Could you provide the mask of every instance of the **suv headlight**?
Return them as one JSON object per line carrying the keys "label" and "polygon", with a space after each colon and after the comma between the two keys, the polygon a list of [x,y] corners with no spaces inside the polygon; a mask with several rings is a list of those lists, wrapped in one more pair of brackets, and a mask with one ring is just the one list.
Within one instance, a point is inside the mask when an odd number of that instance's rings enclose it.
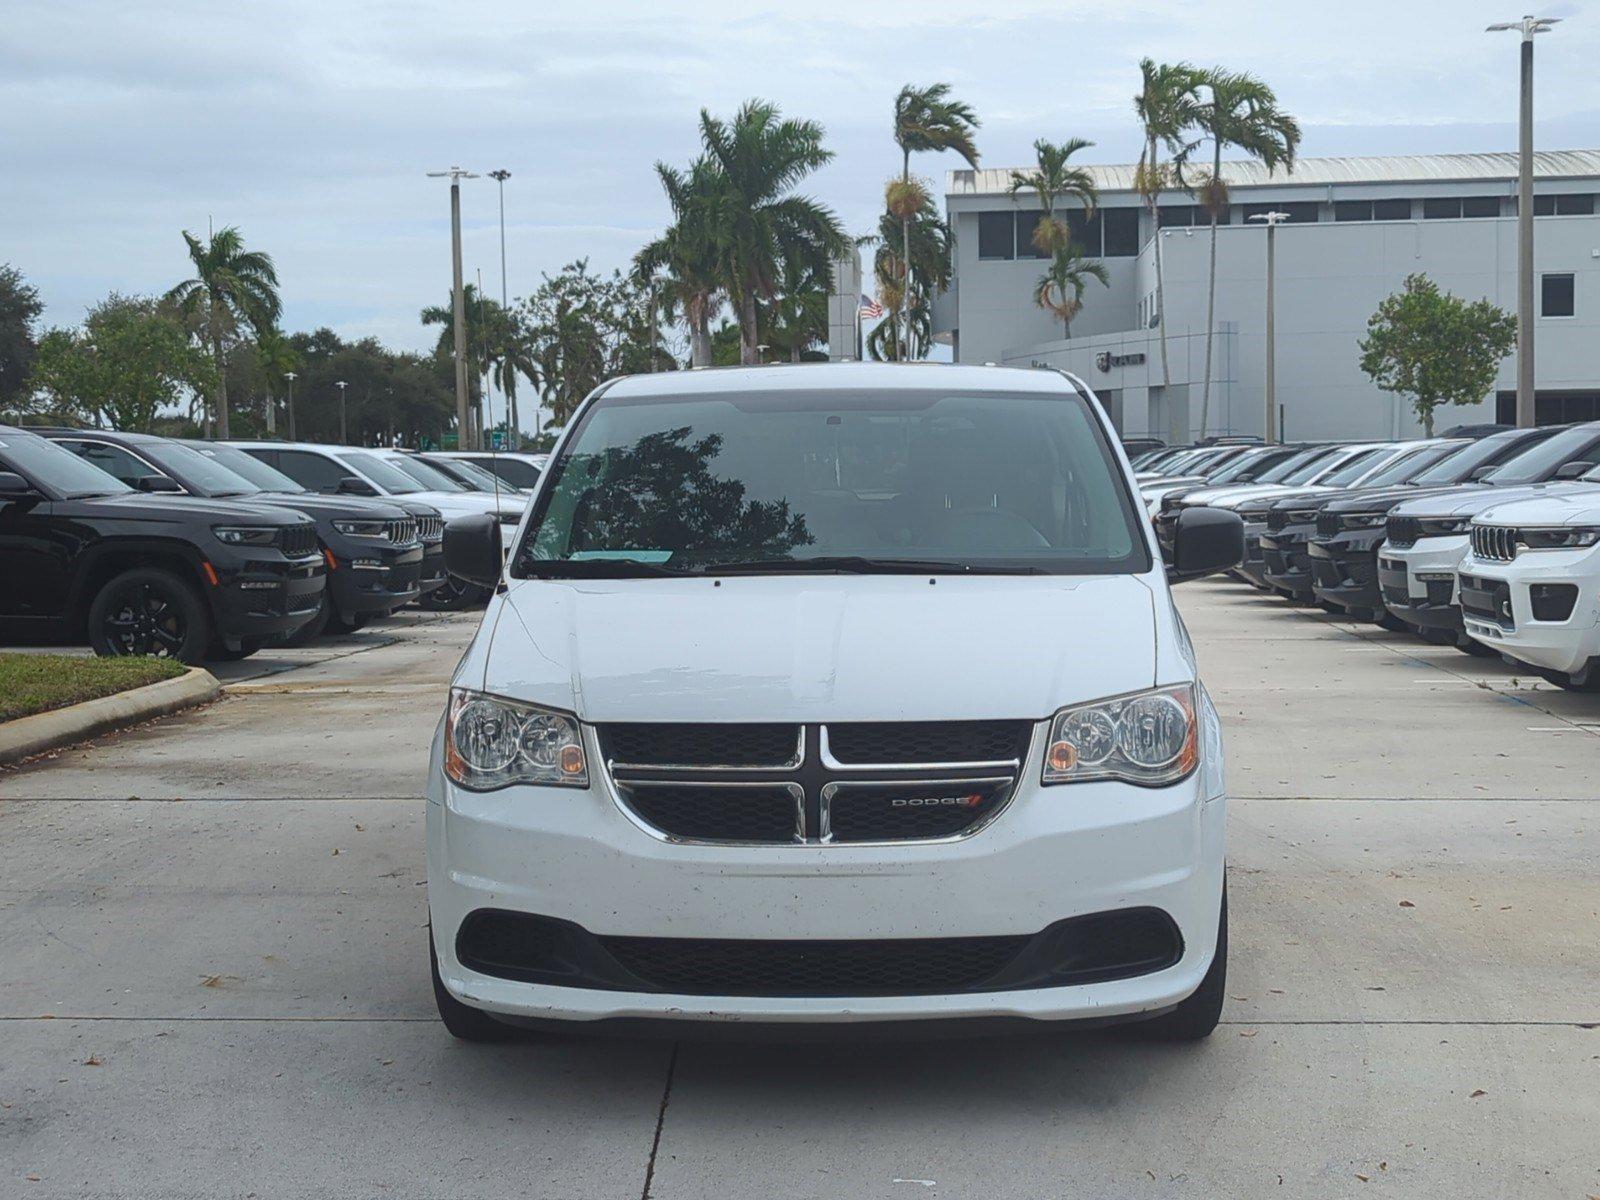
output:
{"label": "suv headlight", "polygon": [[572,715],[467,689],[452,688],[445,723],[444,772],[455,783],[470,790],[487,791],[518,783],[587,788],[588,784],[587,764],[578,723]]}
{"label": "suv headlight", "polygon": [[346,536],[358,538],[388,539],[390,535],[388,522],[381,520],[341,520],[337,519],[332,522],[333,529]]}
{"label": "suv headlight", "polygon": [[214,535],[221,541],[230,545],[272,545],[276,543],[278,532],[277,527],[265,526],[218,526],[213,528]]}
{"label": "suv headlight", "polygon": [[1573,527],[1562,529],[1534,529],[1524,528],[1521,532],[1520,542],[1529,550],[1587,548],[1600,544],[1600,527]]}
{"label": "suv headlight", "polygon": [[1114,779],[1145,786],[1163,786],[1183,780],[1196,769],[1199,757],[1194,684],[1149,690],[1060,710],[1052,720],[1042,781],[1046,785],[1105,779]]}
{"label": "suv headlight", "polygon": [[1341,516],[1341,528],[1348,530],[1358,530],[1382,527],[1386,521],[1386,513],[1381,512],[1373,513],[1351,513]]}
{"label": "suv headlight", "polygon": [[1445,518],[1422,519],[1418,520],[1419,534],[1423,537],[1446,536],[1465,534],[1469,532],[1471,520],[1470,516],[1469,517]]}

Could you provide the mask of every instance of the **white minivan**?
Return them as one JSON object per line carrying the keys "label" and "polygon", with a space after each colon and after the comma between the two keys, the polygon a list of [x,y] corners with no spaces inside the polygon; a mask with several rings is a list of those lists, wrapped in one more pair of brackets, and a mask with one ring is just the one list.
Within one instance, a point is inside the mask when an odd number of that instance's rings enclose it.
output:
{"label": "white minivan", "polygon": [[[1083,382],[1052,370],[840,363],[668,373],[616,379],[586,399],[554,451],[502,569],[501,526],[487,517],[453,522],[445,534],[448,569],[496,590],[453,679],[427,782],[427,864],[435,995],[446,1027],[459,1038],[492,1039],[512,1025],[608,1027],[693,1021],[772,1025],[997,1018],[1037,1022],[1143,1021],[1152,1035],[1204,1038],[1219,1020],[1226,963],[1225,808],[1222,738],[1125,457],[1101,406]],[[1193,508],[1178,520],[1171,575],[1186,579],[1234,567],[1243,550],[1237,515]]]}

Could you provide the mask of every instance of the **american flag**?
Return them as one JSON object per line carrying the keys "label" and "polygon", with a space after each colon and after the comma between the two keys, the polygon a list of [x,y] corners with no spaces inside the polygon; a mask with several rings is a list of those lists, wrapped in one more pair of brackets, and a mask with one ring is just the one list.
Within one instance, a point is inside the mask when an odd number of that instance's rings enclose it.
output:
{"label": "american flag", "polygon": [[860,299],[859,310],[862,317],[870,319],[876,319],[884,316],[884,309],[869,295],[863,293]]}

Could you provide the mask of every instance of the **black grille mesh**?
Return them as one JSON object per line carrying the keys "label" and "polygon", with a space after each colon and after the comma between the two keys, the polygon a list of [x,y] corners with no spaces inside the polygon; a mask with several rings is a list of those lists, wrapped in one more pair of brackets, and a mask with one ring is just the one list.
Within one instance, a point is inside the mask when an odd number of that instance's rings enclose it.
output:
{"label": "black grille mesh", "polygon": [[829,724],[826,728],[832,757],[843,763],[874,764],[1004,761],[1021,758],[1026,752],[1033,725],[1025,721],[949,721],[945,722],[898,722]]}
{"label": "black grille mesh", "polygon": [[1316,526],[1317,533],[1322,536],[1333,536],[1340,532],[1340,519],[1339,514],[1324,512],[1318,515]]}
{"label": "black grille mesh", "polygon": [[626,800],[644,821],[668,836],[707,841],[778,843],[795,840],[798,829],[798,801],[790,791],[777,787],[716,787],[701,785],[678,786],[634,784],[621,789]]}
{"label": "black grille mesh", "polygon": [[1420,535],[1420,525],[1418,520],[1412,517],[1391,515],[1387,520],[1386,529],[1387,540],[1392,545],[1398,547],[1409,547],[1417,541]]}
{"label": "black grille mesh", "polygon": [[790,724],[699,724],[619,723],[600,726],[602,745],[607,759],[618,763],[650,765],[746,767],[779,766],[794,760],[800,727]]}
{"label": "black grille mesh", "polygon": [[285,527],[280,531],[279,544],[286,557],[302,557],[317,553],[318,541],[314,524],[310,523]]}

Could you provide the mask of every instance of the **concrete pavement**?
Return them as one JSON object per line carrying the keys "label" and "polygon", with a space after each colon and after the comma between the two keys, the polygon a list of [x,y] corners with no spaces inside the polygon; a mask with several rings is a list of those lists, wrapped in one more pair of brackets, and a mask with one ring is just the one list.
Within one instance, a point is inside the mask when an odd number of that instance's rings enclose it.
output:
{"label": "concrete pavement", "polygon": [[240,681],[221,702],[0,777],[0,1167],[0,1196],[637,1197],[729,1196],[854,1197],[1574,1196],[1600,1193],[1600,999],[1594,986],[1600,945],[1600,698],[1568,695],[1497,664],[1291,609],[1228,582],[1183,587],[1182,604],[1227,731],[1230,752],[1233,949],[1226,1025],[1203,1047],[1155,1047],[1104,1034],[960,1042],[797,1047],[547,1040],[494,1048],[454,1045],[434,1020],[426,974],[420,776],[446,678],[472,627],[466,618],[410,620],[400,640]]}

